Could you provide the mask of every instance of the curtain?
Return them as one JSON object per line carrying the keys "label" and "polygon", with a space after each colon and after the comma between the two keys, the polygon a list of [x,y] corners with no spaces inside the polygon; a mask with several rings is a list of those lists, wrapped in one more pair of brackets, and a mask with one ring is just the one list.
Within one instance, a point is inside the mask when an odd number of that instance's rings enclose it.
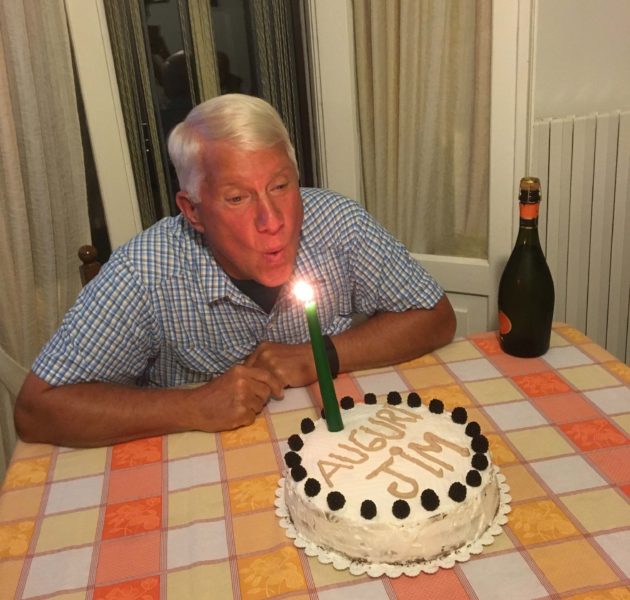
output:
{"label": "curtain", "polygon": [[125,116],[125,126],[135,181],[139,209],[143,228],[147,228],[163,217],[171,214],[170,199],[171,195],[164,171],[164,148],[155,113],[153,95],[150,78],[150,69],[145,48],[145,36],[140,3],[126,0],[108,0],[104,5],[117,80],[123,112]]}
{"label": "curtain", "polygon": [[[312,160],[308,146],[302,135],[304,126],[301,122],[299,88],[296,74],[298,68],[296,56],[300,56],[299,41],[294,34],[293,16],[291,3],[286,0],[250,0],[249,4],[251,31],[253,38],[255,62],[259,90],[257,95],[265,99],[277,110],[286,126],[294,146],[298,165],[303,165]],[[306,176],[301,183],[309,182]]]}
{"label": "curtain", "polygon": [[190,35],[183,35],[184,47],[187,56],[194,56],[195,76],[190,78],[191,82],[190,88],[194,90],[198,87],[199,100],[195,99],[195,104],[199,103],[217,96],[221,93],[218,67],[216,57],[210,3],[206,0],[187,0],[188,11],[185,10],[184,0],[179,0],[181,22],[183,32],[190,30]]}
{"label": "curtain", "polygon": [[[54,331],[80,289],[77,249],[90,240],[83,158],[69,38],[63,0],[0,0],[0,278],[2,285],[0,296],[0,350],[26,372],[43,344]],[[12,420],[14,398],[5,384],[0,384],[0,481],[16,440]]]}
{"label": "curtain", "polygon": [[367,209],[414,252],[458,256],[487,257],[490,95],[491,0],[353,0],[357,86],[364,200]]}

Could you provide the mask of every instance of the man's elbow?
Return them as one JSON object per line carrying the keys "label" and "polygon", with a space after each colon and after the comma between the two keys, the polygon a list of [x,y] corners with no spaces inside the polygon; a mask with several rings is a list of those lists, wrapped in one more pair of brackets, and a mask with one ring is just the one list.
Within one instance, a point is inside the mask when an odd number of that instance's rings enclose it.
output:
{"label": "man's elbow", "polygon": [[445,294],[434,308],[436,312],[435,322],[436,340],[436,348],[444,346],[450,343],[454,338],[456,332],[457,322],[454,310],[448,298]]}
{"label": "man's elbow", "polygon": [[36,420],[33,415],[32,404],[25,396],[21,394],[16,401],[14,416],[14,423],[17,434],[22,441],[30,443],[34,443],[40,441],[39,437],[37,434],[37,428],[35,424]]}
{"label": "man's elbow", "polygon": [[16,400],[14,415],[14,423],[16,431],[21,440],[30,443],[40,442],[44,441],[42,433],[41,423],[45,420],[42,415],[42,396],[45,390],[50,387],[32,373],[29,373],[20,391]]}

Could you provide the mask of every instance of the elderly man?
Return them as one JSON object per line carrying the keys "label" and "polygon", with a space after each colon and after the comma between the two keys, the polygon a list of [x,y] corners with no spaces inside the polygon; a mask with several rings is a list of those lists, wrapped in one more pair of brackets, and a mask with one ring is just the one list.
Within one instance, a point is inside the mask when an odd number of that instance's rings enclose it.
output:
{"label": "elderly man", "polygon": [[[455,320],[452,308],[441,288],[395,239],[355,202],[328,191],[300,188],[294,150],[279,115],[266,101],[231,93],[208,101],[194,108],[169,136],[169,151],[181,185],[176,200],[182,214],[157,223],[114,252],[98,276],[83,291],[33,365],[16,402],[15,421],[22,439],[74,446],[100,446],[145,436],[192,430],[215,432],[250,424],[272,396],[281,399],[285,387],[305,386],[317,380],[303,309],[290,292],[294,281],[305,278],[314,285],[333,372],[365,369],[412,359],[448,343],[454,334]],[[351,328],[352,316],[358,312],[369,316],[363,323]]]}

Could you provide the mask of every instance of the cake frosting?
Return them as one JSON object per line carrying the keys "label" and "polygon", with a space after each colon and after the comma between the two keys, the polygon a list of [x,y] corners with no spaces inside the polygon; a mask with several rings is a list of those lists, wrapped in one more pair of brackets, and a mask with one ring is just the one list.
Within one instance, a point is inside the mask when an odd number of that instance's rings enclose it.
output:
{"label": "cake frosting", "polygon": [[501,499],[500,482],[504,480],[491,460],[488,441],[477,423],[468,419],[467,411],[461,406],[448,413],[440,400],[434,399],[427,405],[412,391],[404,401],[399,393],[391,392],[386,403],[377,403],[374,394],[365,394],[364,403],[356,403],[347,396],[341,402],[344,430],[329,433],[325,420],[302,419],[299,431],[289,437],[285,457],[286,471],[281,490],[283,508],[295,535],[324,553],[330,552],[355,562],[400,565],[431,561],[448,556],[463,548],[469,548],[485,534],[496,521]]}

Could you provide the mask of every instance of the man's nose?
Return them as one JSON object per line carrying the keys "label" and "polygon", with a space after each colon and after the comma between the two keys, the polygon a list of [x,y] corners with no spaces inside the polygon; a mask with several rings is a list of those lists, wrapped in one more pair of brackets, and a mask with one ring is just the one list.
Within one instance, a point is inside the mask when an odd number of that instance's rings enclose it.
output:
{"label": "man's nose", "polygon": [[262,194],[258,197],[256,219],[256,227],[258,231],[268,233],[275,233],[283,226],[283,217],[281,209],[274,200],[265,194]]}

